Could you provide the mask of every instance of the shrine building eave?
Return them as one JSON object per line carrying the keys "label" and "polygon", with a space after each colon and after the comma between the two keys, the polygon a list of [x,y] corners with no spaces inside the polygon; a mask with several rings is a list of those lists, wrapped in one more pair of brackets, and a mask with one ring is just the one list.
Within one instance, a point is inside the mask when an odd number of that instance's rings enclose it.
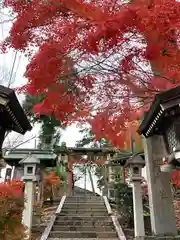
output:
{"label": "shrine building eave", "polygon": [[75,155],[73,154],[82,155],[88,155],[88,154],[92,155],[101,156],[109,154],[113,153],[112,154],[116,152],[114,149],[110,148],[92,148],[76,147],[57,147],[55,152],[58,154],[62,154]]}
{"label": "shrine building eave", "polygon": [[179,116],[180,116],[180,106],[179,108],[180,100],[180,87],[176,87],[165,92],[160,93],[156,95],[154,100],[151,105],[149,110],[145,115],[143,120],[138,130],[138,133],[147,137],[151,136],[155,134],[162,134],[171,123],[172,118]]}
{"label": "shrine building eave", "polygon": [[33,155],[34,156],[38,159],[40,160],[40,165],[43,167],[55,167],[57,162],[57,156],[53,151],[49,150],[30,149],[13,149],[15,150],[6,151],[3,157],[6,163],[11,166],[20,166],[20,164],[19,162],[29,154]]}
{"label": "shrine building eave", "polygon": [[1,85],[0,86],[0,126],[10,131],[12,130],[21,134],[25,134],[25,132],[30,130],[33,128],[32,127],[24,111],[19,102],[13,89],[8,88]]}
{"label": "shrine building eave", "polygon": [[[115,157],[114,157],[110,163],[110,165],[119,166],[125,167],[127,163],[128,160],[135,155],[135,153],[130,152],[128,153],[120,153]],[[143,152],[140,152],[136,153],[136,154],[142,156],[140,157],[144,158],[144,154]]]}

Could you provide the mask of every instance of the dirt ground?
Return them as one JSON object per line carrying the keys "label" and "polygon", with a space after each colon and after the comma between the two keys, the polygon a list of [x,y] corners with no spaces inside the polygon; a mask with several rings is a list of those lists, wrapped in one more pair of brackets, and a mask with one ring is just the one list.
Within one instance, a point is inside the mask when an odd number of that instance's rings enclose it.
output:
{"label": "dirt ground", "polygon": [[35,211],[33,220],[32,235],[31,240],[39,240],[49,221],[51,217],[55,212],[58,206],[58,200],[57,203],[51,204],[53,203],[47,203],[42,206],[42,208],[38,209],[38,207]]}

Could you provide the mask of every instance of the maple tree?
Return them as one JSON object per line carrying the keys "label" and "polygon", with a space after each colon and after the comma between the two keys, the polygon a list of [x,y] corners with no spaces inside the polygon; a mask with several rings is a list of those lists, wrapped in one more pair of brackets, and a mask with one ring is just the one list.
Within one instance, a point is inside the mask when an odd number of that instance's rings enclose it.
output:
{"label": "maple tree", "polygon": [[6,240],[17,240],[24,239],[25,235],[25,228],[22,223],[22,214],[24,207],[24,205],[23,182],[14,180],[6,183],[0,183],[0,238]]}
{"label": "maple tree", "polygon": [[44,179],[44,197],[45,199],[49,198],[53,198],[54,195],[58,194],[58,192],[60,188],[61,184],[59,176],[56,176],[54,172],[52,170],[50,173],[46,174],[45,178]]}
{"label": "maple tree", "polygon": [[171,180],[173,185],[178,189],[180,189],[180,172],[177,170],[172,172]]}
{"label": "maple tree", "polygon": [[[33,107],[37,114],[51,115],[66,125],[74,121],[83,121],[89,123],[97,139],[104,137],[112,144],[120,148],[124,145],[129,126],[137,125],[137,120],[148,107],[157,92],[178,86],[180,79],[179,60],[180,62],[179,40],[180,3],[173,0],[138,0],[128,1],[106,0],[92,0],[88,1],[78,0],[27,0],[5,0],[5,7],[11,7],[16,16],[8,38],[2,44],[3,51],[10,47],[26,52],[31,60],[26,69],[25,76],[28,80],[27,85],[22,89],[32,95],[43,94],[44,98],[40,104]],[[71,71],[72,66],[76,69],[76,73]],[[132,127],[134,133],[136,128]]]}

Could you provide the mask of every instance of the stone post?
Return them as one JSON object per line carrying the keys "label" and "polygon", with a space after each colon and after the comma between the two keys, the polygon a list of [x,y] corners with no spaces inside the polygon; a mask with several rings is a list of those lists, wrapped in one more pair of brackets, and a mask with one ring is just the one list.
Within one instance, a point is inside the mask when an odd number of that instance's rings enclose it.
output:
{"label": "stone post", "polygon": [[27,227],[27,231],[28,239],[31,239],[31,234],[32,222],[33,212],[34,196],[35,190],[35,186],[34,182],[30,181],[26,181],[28,182],[25,182],[25,194],[24,192],[25,197],[25,201],[23,215],[23,224]]}
{"label": "stone post", "polygon": [[144,237],[145,235],[144,222],[143,209],[142,196],[141,181],[134,181],[132,182],[133,190],[133,203],[134,221],[134,230],[135,238],[138,239],[140,237]]}
{"label": "stone post", "polygon": [[172,196],[170,180],[170,173],[160,171],[160,166],[159,168],[158,164],[161,160],[162,162],[162,158],[167,155],[165,145],[162,136],[155,135],[151,137],[144,138],[144,149],[146,169],[148,185],[149,203],[150,207],[151,221],[151,225],[152,231],[154,235],[176,235],[177,233],[175,218],[174,214]]}

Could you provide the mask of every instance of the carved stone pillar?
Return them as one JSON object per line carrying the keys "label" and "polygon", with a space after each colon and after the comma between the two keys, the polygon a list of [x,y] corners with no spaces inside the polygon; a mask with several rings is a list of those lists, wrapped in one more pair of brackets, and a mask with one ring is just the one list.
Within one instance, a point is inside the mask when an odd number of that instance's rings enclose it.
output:
{"label": "carved stone pillar", "polygon": [[151,220],[151,225],[153,234],[158,235],[173,235],[177,234],[176,224],[175,219],[173,207],[172,194],[171,190],[170,177],[170,173],[160,171],[159,162],[161,162],[163,157],[167,155],[165,145],[162,137],[158,135],[151,136],[153,137],[144,138],[144,146],[145,160],[147,176],[148,184],[149,202],[150,206]]}

